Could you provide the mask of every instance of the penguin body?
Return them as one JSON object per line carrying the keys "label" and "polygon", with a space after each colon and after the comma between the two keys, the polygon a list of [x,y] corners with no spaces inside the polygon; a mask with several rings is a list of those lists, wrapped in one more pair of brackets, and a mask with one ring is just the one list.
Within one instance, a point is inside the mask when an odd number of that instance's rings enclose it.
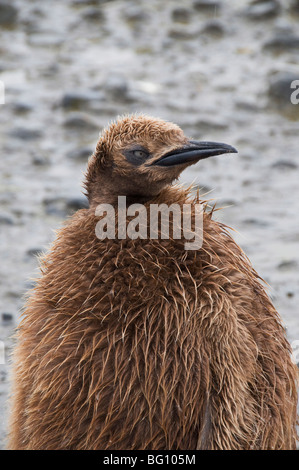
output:
{"label": "penguin body", "polygon": [[[177,126],[144,116],[129,116],[114,123],[103,134],[89,163],[85,184],[91,208],[79,210],[66,224],[41,264],[42,275],[28,301],[18,333],[14,359],[12,412],[9,447],[13,449],[133,450],[256,449],[292,449],[296,447],[297,368],[291,361],[291,352],[281,321],[264,288],[261,280],[240,248],[234,241],[225,226],[215,221],[205,205],[186,190],[170,185],[186,166],[208,156],[235,151],[232,147],[213,143],[189,141]],[[164,239],[160,228],[158,238],[119,238],[117,229],[115,239],[99,239],[95,228],[101,218],[96,211],[100,204],[112,204],[118,222],[117,197],[126,195],[128,205],[141,202],[149,216],[151,204],[189,205],[195,227],[195,205],[202,205],[202,247],[196,250],[185,250],[185,239],[171,237],[174,223],[170,216],[170,236]],[[150,216],[146,220],[147,235],[150,233]],[[132,218],[127,215],[127,225]]]}

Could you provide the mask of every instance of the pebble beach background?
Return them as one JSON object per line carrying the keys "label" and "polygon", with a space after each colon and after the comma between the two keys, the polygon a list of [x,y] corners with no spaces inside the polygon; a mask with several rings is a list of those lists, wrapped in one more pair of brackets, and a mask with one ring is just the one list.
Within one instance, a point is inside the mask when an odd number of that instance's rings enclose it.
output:
{"label": "pebble beach background", "polygon": [[288,337],[294,348],[294,357],[299,363],[299,148],[299,106],[291,103],[291,82],[299,79],[299,0],[261,0],[257,1],[219,0],[105,0],[43,0],[0,0],[0,82],[5,88],[5,103],[0,105],[0,417],[0,448],[4,448],[7,429],[10,359],[14,333],[24,301],[24,293],[31,288],[38,273],[37,254],[46,250],[64,220],[77,210],[87,205],[81,185],[88,158],[96,145],[99,131],[119,114],[141,112],[175,122],[193,139],[223,141],[236,147],[240,153],[208,159],[186,170],[181,177],[182,184],[193,183],[222,210],[215,213],[215,217],[235,229],[234,237],[243,248],[256,269],[269,285],[269,292],[286,328]]}

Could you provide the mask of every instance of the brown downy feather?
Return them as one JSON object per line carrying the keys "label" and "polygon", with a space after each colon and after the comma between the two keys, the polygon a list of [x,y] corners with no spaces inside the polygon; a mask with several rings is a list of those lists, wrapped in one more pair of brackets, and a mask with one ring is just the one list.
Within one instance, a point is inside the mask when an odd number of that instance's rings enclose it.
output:
{"label": "brown downy feather", "polygon": [[291,351],[281,321],[264,288],[263,283],[240,248],[233,240],[226,226],[214,221],[205,201],[201,202],[203,209],[203,246],[197,250],[185,250],[185,239],[163,239],[160,232],[158,239],[97,239],[95,229],[100,217],[95,215],[96,206],[103,202],[116,206],[119,194],[127,197],[127,203],[142,201],[150,214],[150,204],[192,203],[193,232],[195,227],[195,204],[200,202],[197,195],[192,202],[190,191],[171,186],[183,169],[201,159],[224,152],[235,152],[234,148],[225,144],[190,141],[177,125],[145,116],[126,116],[105,130],[88,165],[85,186],[91,207],[75,214],[58,233],[51,250],[41,261],[42,275],[28,300],[18,332],[14,357],[11,417],[8,445],[10,449],[150,449],[294,449],[296,445],[296,416],[298,371],[291,359]]}
{"label": "brown downy feather", "polygon": [[[225,226],[212,220],[211,213],[204,213],[204,240],[202,249],[195,251],[183,250],[184,240],[98,240],[95,234],[95,224],[99,219],[91,209],[79,211],[59,233],[50,253],[42,261],[42,276],[28,302],[18,333],[18,344],[14,357],[15,390],[9,448],[18,449],[294,449],[296,445],[296,396],[297,369],[290,359],[290,348],[278,315],[270,301],[258,276],[241,250],[232,239]],[[168,187],[152,202],[160,204],[166,201],[182,204],[191,199],[187,191]]]}

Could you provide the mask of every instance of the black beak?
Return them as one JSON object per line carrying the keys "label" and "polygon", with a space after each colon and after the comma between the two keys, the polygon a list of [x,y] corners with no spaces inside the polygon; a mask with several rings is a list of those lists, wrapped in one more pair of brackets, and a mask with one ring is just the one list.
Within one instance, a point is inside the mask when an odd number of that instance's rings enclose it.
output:
{"label": "black beak", "polygon": [[219,155],[227,153],[237,153],[237,150],[233,147],[229,145],[222,143],[210,142],[190,141],[187,145],[182,148],[176,149],[163,155],[163,156],[150,165],[165,166],[169,166],[189,163],[191,164],[203,159],[213,156]]}

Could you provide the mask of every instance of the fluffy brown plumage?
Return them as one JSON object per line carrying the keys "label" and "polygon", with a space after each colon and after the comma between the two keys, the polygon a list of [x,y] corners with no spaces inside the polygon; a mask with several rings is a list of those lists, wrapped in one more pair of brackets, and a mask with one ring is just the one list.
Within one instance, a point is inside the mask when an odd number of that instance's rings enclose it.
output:
{"label": "fluffy brown plumage", "polygon": [[123,154],[131,145],[141,144],[149,150],[149,162],[156,161],[169,151],[186,146],[188,141],[180,129],[175,125],[143,116],[129,116],[114,123],[103,134],[89,163],[85,183],[91,208],[78,211],[59,233],[50,251],[42,260],[42,275],[29,299],[19,328],[14,358],[14,377],[9,449],[294,449],[296,444],[297,367],[291,362],[290,349],[280,319],[265,291],[261,280],[240,248],[233,240],[225,226],[214,221],[212,212],[204,211],[203,247],[196,251],[184,249],[184,240],[145,239],[99,240],[94,231],[99,218],[95,214],[95,207],[102,202],[116,203],[117,195],[126,195],[130,201],[143,202],[148,209],[151,203],[197,203],[186,190],[169,185],[189,163],[167,167],[147,166],[147,162],[135,167]]}

